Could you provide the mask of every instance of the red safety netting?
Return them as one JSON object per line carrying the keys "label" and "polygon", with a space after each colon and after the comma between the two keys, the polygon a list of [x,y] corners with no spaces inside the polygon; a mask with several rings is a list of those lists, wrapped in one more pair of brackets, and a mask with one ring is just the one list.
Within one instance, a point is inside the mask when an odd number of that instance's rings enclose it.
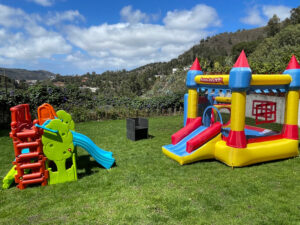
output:
{"label": "red safety netting", "polygon": [[269,101],[255,100],[254,99],[252,106],[252,115],[255,116],[256,122],[256,124],[271,123],[275,122],[276,120],[276,102]]}

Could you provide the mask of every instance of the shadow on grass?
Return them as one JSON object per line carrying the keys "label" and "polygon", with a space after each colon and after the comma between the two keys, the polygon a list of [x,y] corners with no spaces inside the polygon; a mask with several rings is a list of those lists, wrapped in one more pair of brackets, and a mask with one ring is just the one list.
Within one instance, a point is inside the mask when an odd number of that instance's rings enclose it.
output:
{"label": "shadow on grass", "polygon": [[126,139],[130,140],[134,142],[141,141],[149,139],[151,139],[155,138],[155,136],[148,134],[148,138],[142,138],[134,140],[132,140],[129,138]]}
{"label": "shadow on grass", "polygon": [[216,159],[207,159],[194,162],[182,165],[184,166],[193,165],[193,164],[202,163],[206,163],[217,162],[224,165],[225,166],[234,169],[240,169],[253,167],[260,166],[264,164],[273,164],[279,162],[288,161],[286,160],[293,159],[298,157],[300,156],[297,156],[288,158],[282,159],[280,159],[269,161],[262,162],[245,166],[239,167],[232,167],[228,165],[223,162]]}
{"label": "shadow on grass", "polygon": [[253,167],[260,166],[264,164],[273,164],[279,162],[287,161],[287,160],[296,158],[299,156],[294,156],[296,157],[293,157],[281,159],[274,160],[262,162],[254,164],[241,167],[234,167],[234,169],[248,168]]}
{"label": "shadow on grass", "polygon": [[7,127],[0,127],[0,137],[9,137],[9,135],[10,129]]}
{"label": "shadow on grass", "polygon": [[203,159],[205,160],[201,160],[197,161],[182,165],[182,166],[186,166],[200,163],[206,163],[217,162],[221,162],[215,159]]}
{"label": "shadow on grass", "polygon": [[[80,170],[84,170],[84,172],[77,172],[78,179],[80,179],[86,176],[87,176],[91,175],[100,171],[97,170],[93,170],[96,168],[105,169],[106,171],[106,168],[105,168],[95,161],[93,160],[91,160],[91,156],[89,155],[82,155],[77,158],[77,169]],[[111,168],[116,167],[116,163],[115,161]]]}
{"label": "shadow on grass", "polygon": [[[299,156],[295,156],[295,157],[286,158],[284,159],[280,159],[268,161],[257,163],[245,166],[239,167],[232,167],[223,162],[216,159],[212,159],[199,161],[198,162],[206,162],[215,161],[220,163],[227,167],[231,168],[232,170],[237,169],[243,169],[247,168],[256,167],[266,164],[273,164],[279,162],[287,161],[287,160],[296,158]],[[196,163],[197,163],[197,162],[193,162]]]}

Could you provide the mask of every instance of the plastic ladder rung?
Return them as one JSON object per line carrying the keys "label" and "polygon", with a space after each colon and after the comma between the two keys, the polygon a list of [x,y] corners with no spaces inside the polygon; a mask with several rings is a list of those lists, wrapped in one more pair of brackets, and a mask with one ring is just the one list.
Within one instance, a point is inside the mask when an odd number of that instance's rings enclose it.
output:
{"label": "plastic ladder rung", "polygon": [[25,131],[18,132],[17,131],[16,136],[21,138],[24,137],[31,137],[36,135],[38,133],[34,130],[23,130]]}
{"label": "plastic ladder rung", "polygon": [[40,172],[35,172],[37,173],[27,174],[23,175],[23,180],[28,180],[32,179],[41,178],[42,177],[42,173]]}
{"label": "plastic ladder rung", "polygon": [[20,165],[20,167],[18,168],[23,169],[28,169],[40,167],[42,166],[42,163],[41,162],[37,162],[35,163],[28,163]]}
{"label": "plastic ladder rung", "polygon": [[16,145],[18,149],[19,148],[26,148],[35,147],[39,146],[39,143],[35,141],[36,142],[30,142],[20,143]]}
{"label": "plastic ladder rung", "polygon": [[26,184],[24,185],[29,184],[40,183],[44,182],[44,177],[42,177],[40,178],[35,179],[25,180],[21,181],[20,184],[22,181],[22,184]]}
{"label": "plastic ladder rung", "polygon": [[18,157],[18,158],[23,159],[33,158],[38,157],[40,153],[38,152],[31,152],[29,153],[20,154]]}

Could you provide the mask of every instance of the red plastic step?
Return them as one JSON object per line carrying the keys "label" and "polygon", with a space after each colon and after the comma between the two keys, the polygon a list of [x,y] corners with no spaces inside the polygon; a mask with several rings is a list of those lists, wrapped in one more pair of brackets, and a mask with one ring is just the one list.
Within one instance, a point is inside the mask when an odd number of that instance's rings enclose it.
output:
{"label": "red plastic step", "polygon": [[20,143],[16,145],[18,148],[26,148],[35,147],[39,146],[39,143],[37,142],[27,142],[25,143]]}
{"label": "red plastic step", "polygon": [[42,177],[42,173],[40,172],[35,172],[37,173],[27,174],[23,175],[23,180],[27,180],[34,179]]}
{"label": "red plastic step", "polygon": [[20,154],[18,157],[21,159],[28,159],[29,157],[29,159],[38,157],[39,156],[39,152],[32,152],[28,153]]}
{"label": "red plastic step", "polygon": [[40,177],[42,178],[34,179],[26,180],[20,181],[23,182],[21,183],[25,185],[29,184],[40,183],[44,182],[44,177]]}
{"label": "red plastic step", "polygon": [[40,167],[42,166],[42,163],[41,162],[37,162],[35,163],[28,163],[20,165],[20,169],[30,169]]}
{"label": "red plastic step", "polygon": [[35,130],[24,130],[24,131],[16,133],[16,136],[20,138],[31,137],[35,136],[37,133]]}

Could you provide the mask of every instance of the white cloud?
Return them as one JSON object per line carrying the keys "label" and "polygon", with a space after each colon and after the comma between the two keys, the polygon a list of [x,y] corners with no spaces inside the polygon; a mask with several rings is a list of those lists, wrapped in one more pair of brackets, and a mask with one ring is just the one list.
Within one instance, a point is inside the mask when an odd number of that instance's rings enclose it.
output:
{"label": "white cloud", "polygon": [[54,4],[54,0],[27,0],[30,1],[45,7],[52,6]]}
{"label": "white cloud", "polygon": [[24,16],[26,16],[26,15],[23,10],[15,8],[13,8],[0,4],[0,25],[6,27],[21,27],[24,21]]}
{"label": "white cloud", "polygon": [[180,11],[176,10],[171,12],[168,12],[166,17],[163,20],[167,27],[171,28],[180,29],[204,29],[211,26],[218,26],[222,23],[221,22],[215,9],[209,6],[202,4],[200,4],[196,6],[191,10],[184,10]]}
{"label": "white cloud", "polygon": [[[91,70],[100,72],[109,69],[130,69],[150,63],[170,60],[187,50],[201,39],[213,33],[208,29],[221,25],[221,23],[216,10],[203,4],[196,6],[190,10],[177,10],[167,13],[162,24],[153,24],[154,16],[134,9],[130,6],[125,7],[119,12],[123,21],[113,24],[102,24],[86,27],[75,24],[85,20],[78,10],[71,10],[60,12],[50,12],[44,15],[40,14],[28,14],[21,9],[13,8],[0,4],[0,62],[6,61],[13,65],[32,65],[37,66],[49,61],[51,65],[57,64],[56,68],[66,68],[74,73],[86,72]],[[55,69],[49,69],[56,72]]]}
{"label": "white cloud", "polygon": [[279,5],[280,6],[268,5],[264,5],[262,8],[263,14],[268,17],[268,19],[272,18],[275,13],[278,17],[279,17],[281,21],[291,16],[290,15],[291,8],[285,6]]}
{"label": "white cloud", "polygon": [[86,71],[93,71],[100,68],[105,68],[109,69],[110,68],[118,69],[122,69],[125,67],[118,67],[118,65],[121,65],[125,63],[122,59],[113,57],[107,57],[103,59],[94,57],[89,57],[81,53],[77,52],[71,54],[67,56],[65,61],[72,64],[76,64],[76,67],[81,70]]}
{"label": "white cloud", "polygon": [[[192,30],[170,29],[160,25],[146,24],[136,24],[132,25],[128,23],[118,23],[120,24],[109,25],[105,24],[84,29],[74,26],[67,28],[68,39],[72,44],[87,52],[90,56],[100,58],[96,61],[104,61],[104,65],[110,65],[112,64],[108,61],[113,59],[113,62],[118,62],[118,64],[114,64],[115,67],[122,68],[134,67],[143,65],[144,62],[148,63],[158,61],[165,61],[177,56],[185,50],[186,50],[201,39],[207,36],[208,32],[201,30]],[[96,68],[102,64],[97,63],[93,65]]]}
{"label": "white cloud", "polygon": [[0,56],[10,59],[17,60],[37,60],[41,58],[51,58],[52,55],[57,54],[68,54],[71,50],[71,46],[67,44],[61,36],[54,33],[48,33],[47,36],[34,37],[26,38],[24,36],[12,35],[10,36],[10,40],[8,44],[2,43],[0,50]]}
{"label": "white cloud", "polygon": [[246,14],[248,16],[241,18],[241,22],[245,23],[245,24],[257,26],[262,26],[266,24],[266,20],[262,17],[260,12],[258,8],[256,7],[249,9]]}
{"label": "white cloud", "polygon": [[14,65],[15,61],[11,59],[4,58],[0,56],[0,65],[3,65],[10,66]]}
{"label": "white cloud", "polygon": [[23,10],[10,7],[0,4],[0,55],[1,61],[13,62],[18,63],[16,62],[22,61],[31,62],[45,58],[50,59],[53,55],[62,54],[68,54],[72,49],[72,45],[68,44],[62,35],[57,32],[48,30],[41,24],[38,23],[44,19],[40,15],[34,14],[26,14]]}
{"label": "white cloud", "polygon": [[291,8],[281,5],[260,5],[262,6],[255,5],[255,6],[247,10],[247,13],[246,11],[247,16],[240,19],[243,23],[250,25],[257,26],[262,26],[266,25],[269,19],[273,17],[275,13],[280,19],[282,21],[290,16],[290,12]]}
{"label": "white cloud", "polygon": [[120,12],[122,20],[129,23],[150,22],[149,21],[149,16],[147,14],[143,13],[139,10],[135,10],[135,11],[132,10],[132,6],[128,5],[130,6],[123,7]]}
{"label": "white cloud", "polygon": [[62,22],[66,21],[71,22],[79,21],[83,21],[85,20],[84,16],[80,14],[78,10],[67,10],[69,11],[50,13],[52,12],[49,12],[46,20],[45,23],[50,26],[52,25],[59,24]]}
{"label": "white cloud", "polygon": [[[222,24],[215,9],[205,5],[198,5],[189,11],[188,10],[168,12],[164,20],[164,25],[141,23],[141,21],[146,21],[147,15],[139,11],[133,11],[136,13],[131,13],[132,17],[126,19],[127,23],[105,24],[83,28],[75,26],[69,26],[66,31],[69,42],[86,53],[85,55],[72,54],[67,57],[68,63],[73,61],[74,65],[96,69],[103,68],[107,69],[116,68],[131,68],[143,65],[151,62],[166,61],[176,57],[195,44],[198,43],[201,38],[205,38],[210,32],[205,29]],[[120,11],[121,16],[128,15],[132,12],[132,8],[128,6]]]}

